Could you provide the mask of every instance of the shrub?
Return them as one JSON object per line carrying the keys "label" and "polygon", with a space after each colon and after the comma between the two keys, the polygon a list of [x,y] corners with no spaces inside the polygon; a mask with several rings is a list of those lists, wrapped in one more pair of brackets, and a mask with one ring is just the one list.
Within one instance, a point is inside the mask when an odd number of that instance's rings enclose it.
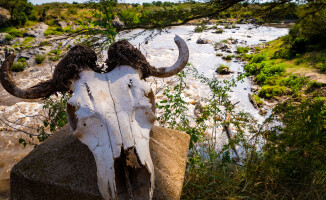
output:
{"label": "shrub", "polygon": [[326,65],[324,62],[323,64],[318,67],[318,68],[321,72],[326,73]]}
{"label": "shrub", "polygon": [[232,60],[232,56],[231,55],[227,55],[225,59],[226,60]]}
{"label": "shrub", "polygon": [[252,96],[256,102],[258,106],[259,105],[262,105],[263,103],[263,102],[259,96],[255,94],[252,94]]}
{"label": "shrub", "polygon": [[261,63],[262,61],[266,61],[267,59],[267,58],[266,54],[256,54],[258,55],[254,55],[250,60],[250,63]]}
{"label": "shrub", "polygon": [[197,33],[202,32],[206,29],[207,29],[207,26],[203,24],[199,25],[196,26],[194,31]]}
{"label": "shrub", "polygon": [[248,47],[243,47],[239,46],[238,48],[237,46],[237,53],[240,54],[248,53],[250,48]]}
{"label": "shrub", "polygon": [[45,54],[37,54],[35,58],[36,63],[39,64],[40,64],[45,60],[46,56]]}
{"label": "shrub", "polygon": [[17,72],[18,72],[25,71],[23,70],[27,67],[27,63],[26,62],[22,62],[18,61],[19,62],[14,62],[12,66],[12,71]]}
{"label": "shrub", "polygon": [[49,60],[54,61],[55,61],[59,60],[60,56],[58,55],[53,55],[55,56],[51,56],[50,55]]}
{"label": "shrub", "polygon": [[306,85],[309,81],[310,80],[306,77],[300,76],[295,74],[291,74],[289,77],[282,79],[281,78],[280,85],[282,85],[290,87],[293,93],[296,94],[302,89],[304,85]]}
{"label": "shrub", "polygon": [[14,37],[12,35],[6,34],[5,37],[6,42],[8,43],[12,40],[13,40]]}
{"label": "shrub", "polygon": [[223,54],[221,53],[216,53],[216,56],[223,56]]}
{"label": "shrub", "polygon": [[221,34],[225,31],[224,30],[220,28],[219,28],[213,33]]}
{"label": "shrub", "polygon": [[216,70],[217,73],[222,73],[226,71],[229,71],[229,67],[223,64],[220,64],[218,68]]}
{"label": "shrub", "polygon": [[262,85],[262,87],[258,93],[259,97],[265,98],[269,99],[274,97],[277,96],[281,96],[285,94],[286,94],[286,87],[277,85],[275,86],[264,85],[263,87]]}
{"label": "shrub", "polygon": [[50,44],[46,39],[44,42],[43,40],[40,44],[40,46],[51,46],[51,42]]}

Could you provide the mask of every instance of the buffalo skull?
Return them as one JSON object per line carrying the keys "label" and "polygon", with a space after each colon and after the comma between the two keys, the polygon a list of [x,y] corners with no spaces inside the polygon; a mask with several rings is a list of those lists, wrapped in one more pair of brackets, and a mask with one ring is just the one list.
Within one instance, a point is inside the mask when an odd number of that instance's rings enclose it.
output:
{"label": "buffalo skull", "polygon": [[155,120],[155,102],[153,92],[144,79],[149,76],[162,77],[169,77],[179,72],[185,67],[189,57],[188,45],[177,35],[174,40],[179,50],[179,58],[172,67],[156,68],[150,65],[142,54],[127,41],[120,41],[110,45],[108,53],[107,68],[104,72],[96,64],[97,57],[93,50],[79,44],[72,48],[56,67],[52,79],[40,83],[30,88],[22,89],[17,86],[11,76],[11,68],[15,55],[10,55],[1,66],[0,73],[0,79],[3,86],[9,93],[20,98],[31,99],[47,97],[56,92],[65,92],[69,90],[74,92],[73,96],[68,100],[67,110],[70,127],[74,135],[92,151],[96,162],[97,170],[98,186],[103,199],[152,199],[154,187],[154,169],[149,148],[149,134]]}

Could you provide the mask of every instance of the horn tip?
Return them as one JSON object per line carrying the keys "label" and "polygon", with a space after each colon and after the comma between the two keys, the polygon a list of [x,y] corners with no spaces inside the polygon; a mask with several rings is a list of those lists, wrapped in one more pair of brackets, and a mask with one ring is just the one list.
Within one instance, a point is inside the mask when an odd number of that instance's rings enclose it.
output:
{"label": "horn tip", "polygon": [[180,36],[176,35],[175,34],[174,41],[176,42],[182,40],[182,38]]}

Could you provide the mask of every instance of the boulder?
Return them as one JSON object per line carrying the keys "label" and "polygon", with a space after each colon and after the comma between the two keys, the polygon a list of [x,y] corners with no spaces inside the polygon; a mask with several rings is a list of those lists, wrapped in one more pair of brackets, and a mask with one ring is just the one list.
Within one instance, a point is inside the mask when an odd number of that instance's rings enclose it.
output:
{"label": "boulder", "polygon": [[75,31],[75,30],[80,28],[81,27],[77,24],[73,24],[71,27],[71,30]]}
{"label": "boulder", "polygon": [[198,44],[208,44],[213,42],[210,40],[200,38],[195,42]]}
{"label": "boulder", "polygon": [[36,38],[43,37],[44,35],[45,30],[48,28],[48,24],[47,26],[46,24],[42,22],[33,27],[33,29],[23,34],[23,37],[32,37]]}
{"label": "boulder", "polygon": [[6,38],[10,35],[6,33],[0,33],[0,44],[8,44],[9,43],[7,39]]}
{"label": "boulder", "polygon": [[114,20],[112,22],[113,27],[120,29],[121,28],[125,27],[125,24],[120,20],[118,16],[115,16]]}
{"label": "boulder", "polygon": [[63,29],[67,27],[67,22],[63,21],[58,21],[57,24],[59,26]]}
{"label": "boulder", "polygon": [[[28,155],[13,167],[11,174],[11,200],[22,199],[34,199],[32,200],[45,199],[75,200],[80,199],[87,200],[98,200],[102,199],[97,186],[96,164],[93,155],[86,145],[83,144],[75,137],[71,134],[68,124],[56,134],[37,147]],[[173,200],[180,199],[183,183],[190,137],[186,134],[178,131],[155,126],[151,131],[150,146],[152,159],[155,167],[155,184],[154,199],[160,199]]]}
{"label": "boulder", "polygon": [[1,7],[0,8],[0,26],[4,26],[7,25],[8,21],[9,23],[10,17],[10,12],[7,10]]}

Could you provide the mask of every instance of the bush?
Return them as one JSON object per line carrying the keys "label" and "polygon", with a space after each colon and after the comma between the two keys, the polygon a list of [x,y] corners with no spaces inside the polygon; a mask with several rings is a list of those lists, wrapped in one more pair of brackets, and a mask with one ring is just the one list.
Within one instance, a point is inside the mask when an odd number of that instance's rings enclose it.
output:
{"label": "bush", "polygon": [[248,47],[243,47],[239,46],[238,48],[237,46],[237,53],[240,54],[248,53],[250,48]]}
{"label": "bush", "polygon": [[221,53],[216,53],[216,56],[220,56],[219,57],[224,55]]}
{"label": "bush", "polygon": [[219,28],[213,33],[221,34],[225,31],[224,30],[220,28]]}
{"label": "bush", "polygon": [[250,63],[261,63],[262,61],[266,61],[268,59],[266,55],[267,54],[256,54],[258,55],[254,55],[250,60]]}
{"label": "bush", "polygon": [[232,56],[231,55],[227,55],[225,58],[225,60],[232,60]]}
{"label": "bush", "polygon": [[199,25],[196,26],[194,31],[197,33],[203,32],[206,28],[207,30],[207,26],[203,24]]}
{"label": "bush", "polygon": [[297,94],[303,87],[305,85],[309,82],[309,79],[306,77],[300,76],[295,74],[291,74],[289,77],[282,79],[281,78],[280,85],[288,86],[287,87],[291,88],[292,92],[295,94]]}
{"label": "bush", "polygon": [[46,56],[45,54],[37,54],[35,58],[36,63],[39,64],[40,64],[45,60]]}
{"label": "bush", "polygon": [[220,64],[218,68],[216,70],[217,73],[222,73],[226,71],[229,71],[229,67],[223,64]]}
{"label": "bush", "polygon": [[40,44],[40,46],[51,46],[51,42],[50,44],[46,39],[44,42],[43,40]]}
{"label": "bush", "polygon": [[322,64],[317,68],[321,71],[321,72],[326,73],[326,64],[324,63]]}
{"label": "bush", "polygon": [[26,62],[22,62],[18,61],[19,62],[14,62],[12,66],[12,71],[16,72],[20,72],[25,71],[23,70],[27,67],[27,63]]}
{"label": "bush", "polygon": [[275,86],[264,85],[263,87],[262,85],[262,87],[258,93],[259,97],[265,98],[269,99],[274,97],[277,96],[281,96],[285,94],[286,94],[286,87],[277,85]]}
{"label": "bush", "polygon": [[14,39],[14,37],[8,34],[6,34],[5,37],[6,42],[9,43],[10,41]]}
{"label": "bush", "polygon": [[252,94],[252,96],[257,104],[258,105],[262,105],[263,103],[263,102],[259,96],[255,94]]}

